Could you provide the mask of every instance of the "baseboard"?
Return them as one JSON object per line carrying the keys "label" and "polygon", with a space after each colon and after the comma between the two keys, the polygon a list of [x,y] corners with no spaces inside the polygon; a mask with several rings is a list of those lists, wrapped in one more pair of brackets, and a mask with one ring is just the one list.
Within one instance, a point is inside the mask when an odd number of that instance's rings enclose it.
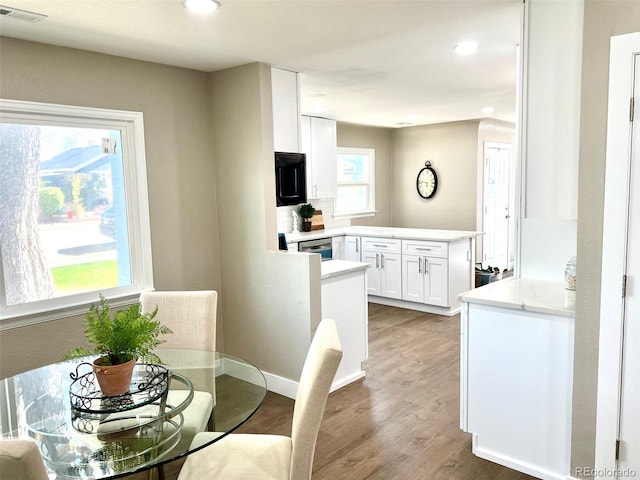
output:
{"label": "baseboard", "polygon": [[282,395],[295,400],[297,392],[298,386],[298,382],[267,372],[263,371],[264,376],[267,382],[267,389],[272,392]]}
{"label": "baseboard", "polygon": [[570,477],[564,474],[559,474],[518,460],[511,457],[508,457],[492,451],[484,449],[478,445],[477,435],[474,434],[472,438],[472,449],[474,454],[479,457],[507,467],[514,470],[530,475],[543,480],[566,480]]}
{"label": "baseboard", "polygon": [[446,316],[452,316],[458,314],[461,309],[460,305],[456,308],[442,307],[397,299],[390,298],[371,295],[368,295],[368,302],[372,303],[418,311]]}
{"label": "baseboard", "polygon": [[365,372],[361,370],[355,373],[343,378],[337,380],[333,383],[331,387],[330,392],[337,390],[355,381],[365,377]]}
{"label": "baseboard", "polygon": [[[272,392],[282,395],[295,400],[298,388],[298,382],[273,374],[267,372],[263,372],[265,378],[267,382],[267,389]],[[332,392],[366,376],[364,371],[360,371],[353,374],[333,382],[330,392]]]}

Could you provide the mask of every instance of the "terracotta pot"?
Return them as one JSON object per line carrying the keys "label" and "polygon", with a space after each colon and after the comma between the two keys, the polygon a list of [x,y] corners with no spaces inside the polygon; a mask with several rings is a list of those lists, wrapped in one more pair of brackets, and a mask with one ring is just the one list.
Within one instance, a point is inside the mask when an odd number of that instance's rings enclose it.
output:
{"label": "terracotta pot", "polygon": [[116,365],[101,365],[100,362],[103,357],[100,357],[93,362],[93,370],[101,390],[104,395],[111,396],[121,395],[129,391],[131,383],[132,375],[136,360],[134,359],[122,364]]}

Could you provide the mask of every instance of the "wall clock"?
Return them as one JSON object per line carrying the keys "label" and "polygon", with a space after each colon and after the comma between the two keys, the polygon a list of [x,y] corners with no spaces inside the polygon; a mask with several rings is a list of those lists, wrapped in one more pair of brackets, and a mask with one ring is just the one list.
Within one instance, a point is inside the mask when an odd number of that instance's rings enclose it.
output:
{"label": "wall clock", "polygon": [[436,192],[438,184],[437,174],[431,166],[431,162],[426,160],[424,169],[423,167],[418,174],[416,184],[418,193],[421,197],[426,199],[434,196]]}

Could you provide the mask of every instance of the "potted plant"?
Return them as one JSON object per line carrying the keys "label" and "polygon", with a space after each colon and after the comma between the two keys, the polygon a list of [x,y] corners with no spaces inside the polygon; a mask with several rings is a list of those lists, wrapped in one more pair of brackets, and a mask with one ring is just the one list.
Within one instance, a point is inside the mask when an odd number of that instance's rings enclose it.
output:
{"label": "potted plant", "polygon": [[133,369],[137,360],[157,363],[161,363],[160,358],[152,351],[164,341],[159,339],[160,335],[172,333],[170,329],[154,319],[157,313],[157,308],[150,314],[142,314],[140,303],[136,303],[125,310],[118,311],[111,315],[108,300],[100,294],[100,303],[91,306],[85,318],[85,334],[88,342],[94,345],[93,352],[83,347],[78,347],[68,352],[62,359],[66,360],[93,354],[101,354],[93,362],[93,369],[103,394],[112,396],[123,394],[129,390]]}
{"label": "potted plant", "polygon": [[298,210],[299,215],[303,218],[303,231],[307,232],[311,231],[311,218],[315,213],[316,209],[310,203],[306,203],[301,205]]}

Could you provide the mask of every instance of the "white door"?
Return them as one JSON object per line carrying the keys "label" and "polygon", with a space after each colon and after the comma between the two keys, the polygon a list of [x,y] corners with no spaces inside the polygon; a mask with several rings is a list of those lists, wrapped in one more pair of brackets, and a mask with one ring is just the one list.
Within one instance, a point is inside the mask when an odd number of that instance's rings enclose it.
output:
{"label": "white door", "polygon": [[381,296],[389,298],[401,299],[402,295],[402,276],[401,272],[402,268],[401,261],[401,254],[387,253],[380,253],[380,260],[381,292]]}
{"label": "white door", "polygon": [[425,303],[438,306],[449,307],[448,282],[448,259],[432,257],[424,257],[425,273]]}
{"label": "white door", "polygon": [[612,37],[610,52],[609,100],[608,105],[605,190],[601,276],[600,321],[598,369],[595,464],[604,474],[597,474],[595,478],[627,478],[640,473],[640,342],[640,218],[640,32]]}
{"label": "white door", "polygon": [[484,147],[484,171],[483,230],[485,234],[482,240],[483,250],[482,261],[485,266],[499,267],[501,271],[509,267],[510,210],[510,202],[511,154],[511,145],[485,142]]}
{"label": "white door", "polygon": [[624,304],[623,339],[623,363],[622,368],[620,429],[619,433],[620,449],[618,471],[630,470],[640,474],[640,247],[640,176],[640,53],[635,58],[635,77],[634,90],[635,106],[631,150],[631,161],[629,191],[629,224],[628,229],[626,274],[627,278],[627,286]]}
{"label": "white door", "polygon": [[412,255],[402,255],[402,274],[403,278],[402,285],[402,299],[404,300],[424,303],[424,292],[423,261],[423,257]]}

